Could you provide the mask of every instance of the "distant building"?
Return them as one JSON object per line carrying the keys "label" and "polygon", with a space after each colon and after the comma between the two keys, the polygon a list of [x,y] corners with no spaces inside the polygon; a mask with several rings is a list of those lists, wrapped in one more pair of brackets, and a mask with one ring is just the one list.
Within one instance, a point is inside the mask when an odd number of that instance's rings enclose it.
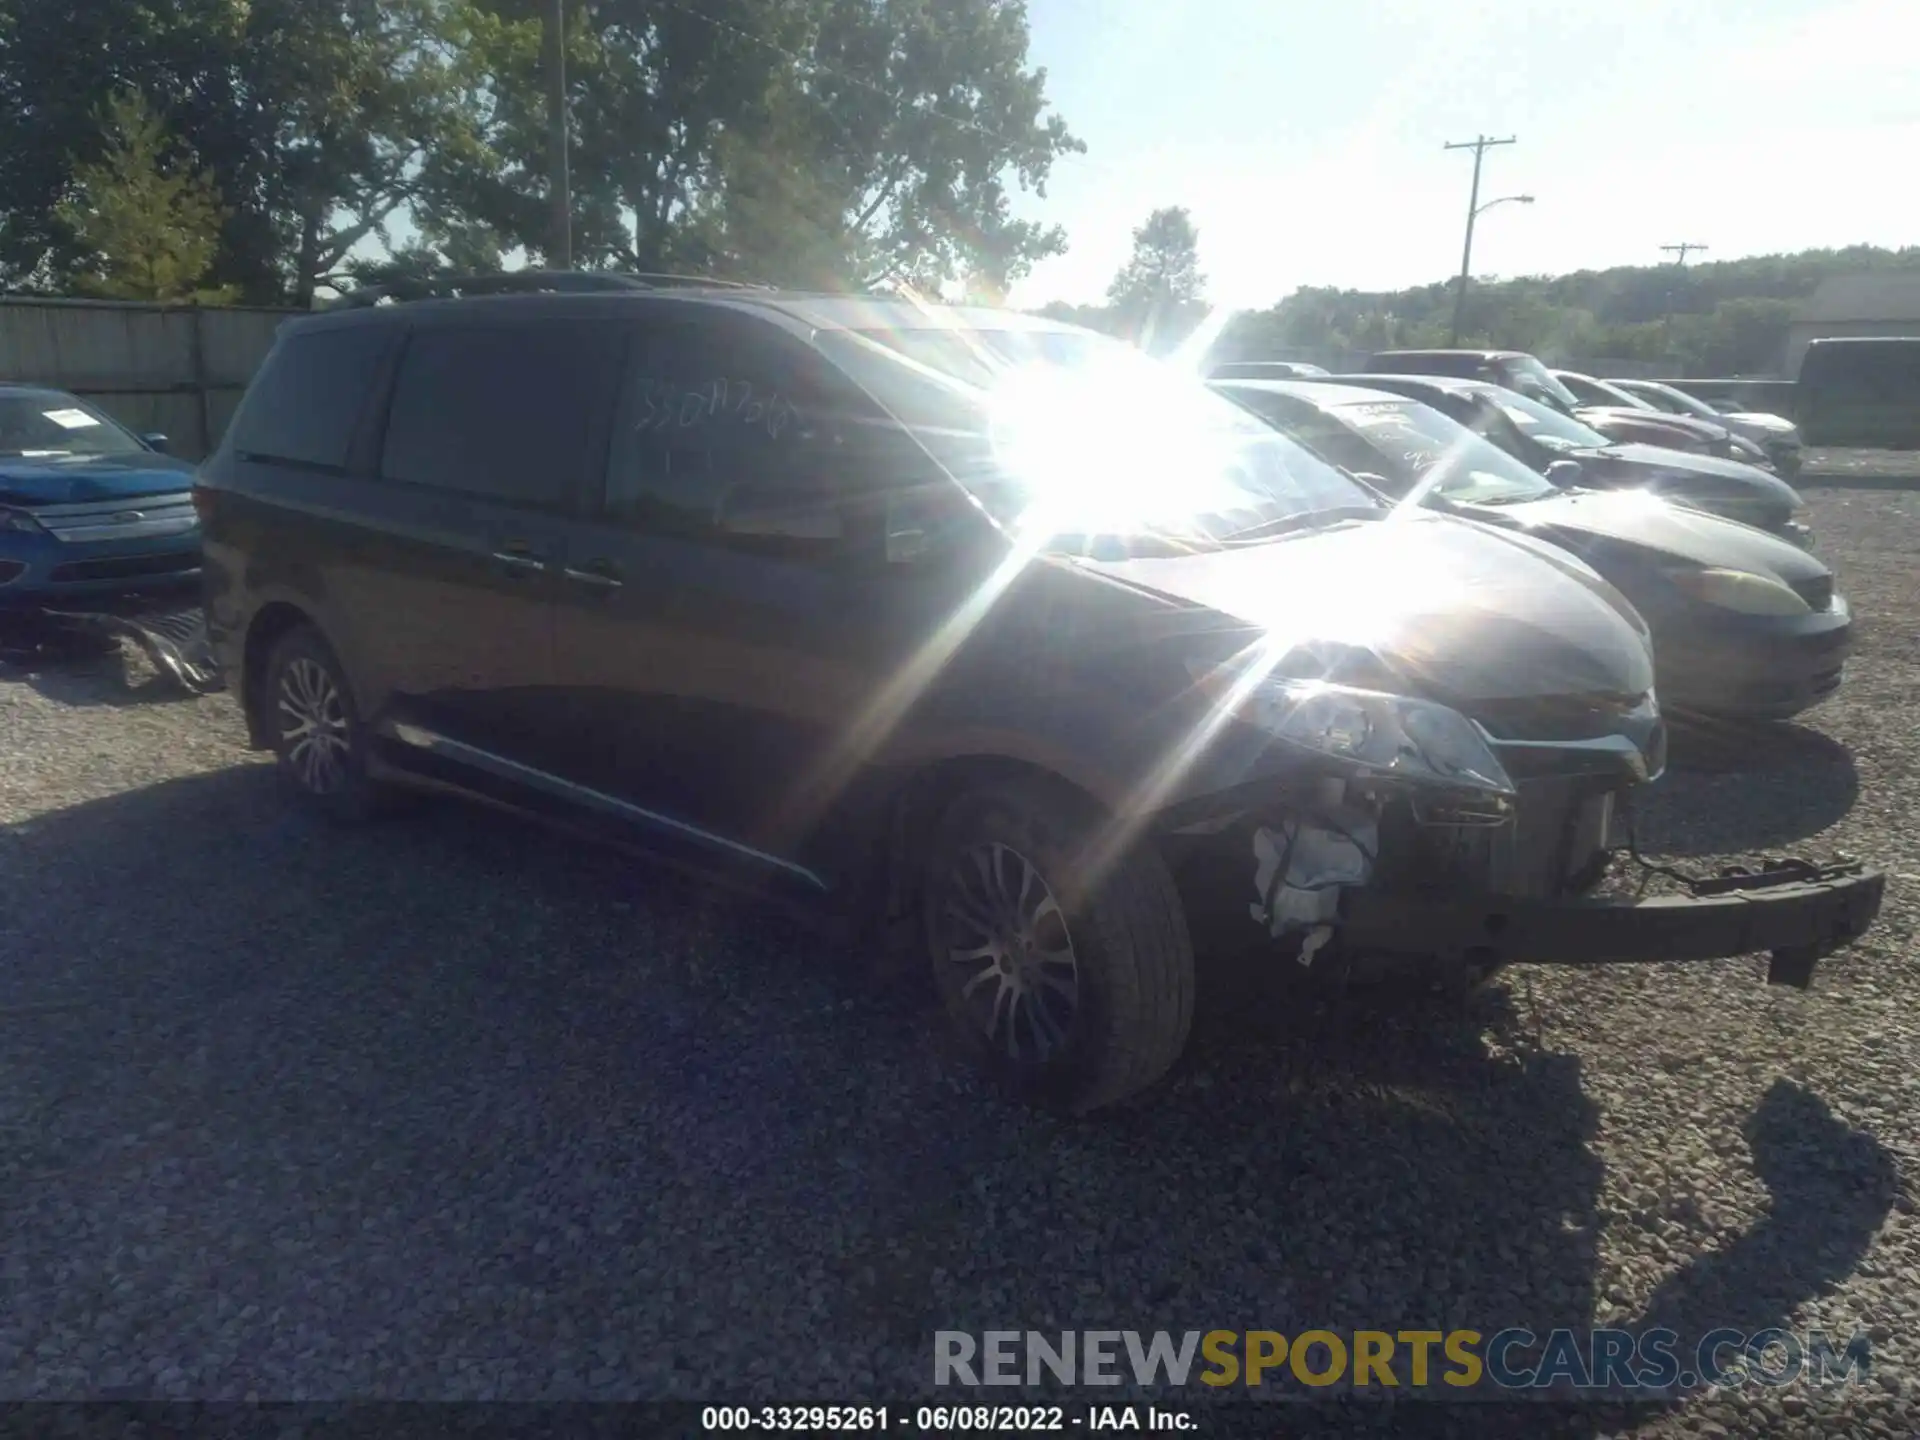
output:
{"label": "distant building", "polygon": [[1788,378],[1797,376],[1803,354],[1810,340],[1846,336],[1920,336],[1920,271],[1884,271],[1829,278],[1821,283],[1800,308],[1788,326],[1784,373]]}

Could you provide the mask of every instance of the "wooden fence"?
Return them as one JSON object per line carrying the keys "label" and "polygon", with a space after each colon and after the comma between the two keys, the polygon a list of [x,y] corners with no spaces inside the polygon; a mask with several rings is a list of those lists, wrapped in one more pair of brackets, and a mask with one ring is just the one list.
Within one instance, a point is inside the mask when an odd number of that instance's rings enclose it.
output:
{"label": "wooden fence", "polygon": [[241,307],[210,307],[32,297],[0,297],[0,381],[43,384],[84,397],[135,431],[167,433],[173,453],[198,461],[213,450],[255,369],[270,348],[278,325],[300,311]]}

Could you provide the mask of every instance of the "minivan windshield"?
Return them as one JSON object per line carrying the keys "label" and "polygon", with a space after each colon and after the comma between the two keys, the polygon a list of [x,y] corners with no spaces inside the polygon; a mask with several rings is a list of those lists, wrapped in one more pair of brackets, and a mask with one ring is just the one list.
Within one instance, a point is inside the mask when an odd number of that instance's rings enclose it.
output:
{"label": "minivan windshield", "polygon": [[1612,443],[1606,436],[1581,422],[1527,396],[1509,389],[1496,388],[1486,393],[1530,440],[1557,452],[1604,448]]}
{"label": "minivan windshield", "polygon": [[64,392],[35,390],[0,393],[0,456],[57,459],[81,456],[99,456],[143,453],[144,447],[131,434],[92,407]]}
{"label": "minivan windshield", "polygon": [[1559,493],[1543,477],[1478,434],[1428,406],[1408,399],[1340,404],[1329,411],[1333,419],[1361,437],[1378,456],[1393,494],[1401,498],[1424,486],[1424,493],[1460,503],[1498,504],[1543,498]]}
{"label": "minivan windshield", "polygon": [[1531,398],[1549,397],[1549,402],[1556,401],[1570,409],[1576,407],[1580,402],[1570,389],[1556,377],[1535,357],[1529,355],[1504,358],[1497,367],[1503,374],[1503,384]]}
{"label": "minivan windshield", "polygon": [[1641,385],[1636,392],[1656,407],[1671,413],[1689,415],[1704,419],[1720,419],[1720,412],[1704,401],[1672,387],[1652,382],[1648,382]]}
{"label": "minivan windshield", "polygon": [[1318,516],[1385,513],[1369,490],[1212,391],[1198,376],[1113,339],[1068,327],[983,328],[930,323],[924,326],[820,331],[815,342],[900,422],[1004,527],[1077,540],[1100,536],[1157,535],[1186,544],[1211,544]]}

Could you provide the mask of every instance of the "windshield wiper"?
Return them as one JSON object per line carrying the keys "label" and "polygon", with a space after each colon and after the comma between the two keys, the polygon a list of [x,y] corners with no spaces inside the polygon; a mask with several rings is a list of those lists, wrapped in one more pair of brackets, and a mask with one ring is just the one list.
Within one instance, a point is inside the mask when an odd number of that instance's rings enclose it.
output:
{"label": "windshield wiper", "polygon": [[1247,543],[1276,537],[1291,531],[1350,520],[1378,518],[1384,513],[1381,507],[1372,505],[1347,505],[1291,513],[1252,524],[1217,538],[1220,544]]}
{"label": "windshield wiper", "polygon": [[1476,497],[1470,500],[1461,500],[1446,497],[1458,505],[1491,506],[1524,503],[1549,497],[1554,494],[1568,492],[1550,489],[1535,493],[1518,493],[1508,492]]}

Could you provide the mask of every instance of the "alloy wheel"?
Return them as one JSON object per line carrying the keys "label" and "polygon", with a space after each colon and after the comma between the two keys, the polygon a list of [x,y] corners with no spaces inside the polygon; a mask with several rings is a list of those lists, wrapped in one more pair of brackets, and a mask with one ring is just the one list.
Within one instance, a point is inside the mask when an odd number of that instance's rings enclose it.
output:
{"label": "alloy wheel", "polygon": [[948,871],[940,918],[940,939],[946,962],[966,972],[957,989],[968,1017],[1006,1059],[1025,1064],[1045,1063],[1067,1042],[1080,1008],[1080,976],[1071,935],[1057,899],[1034,864],[1010,846],[996,842],[971,845],[956,855]]}
{"label": "alloy wheel", "polygon": [[300,785],[314,795],[330,795],[340,790],[347,781],[351,739],[344,696],[327,669],[311,657],[297,656],[281,672],[277,703],[282,753]]}

